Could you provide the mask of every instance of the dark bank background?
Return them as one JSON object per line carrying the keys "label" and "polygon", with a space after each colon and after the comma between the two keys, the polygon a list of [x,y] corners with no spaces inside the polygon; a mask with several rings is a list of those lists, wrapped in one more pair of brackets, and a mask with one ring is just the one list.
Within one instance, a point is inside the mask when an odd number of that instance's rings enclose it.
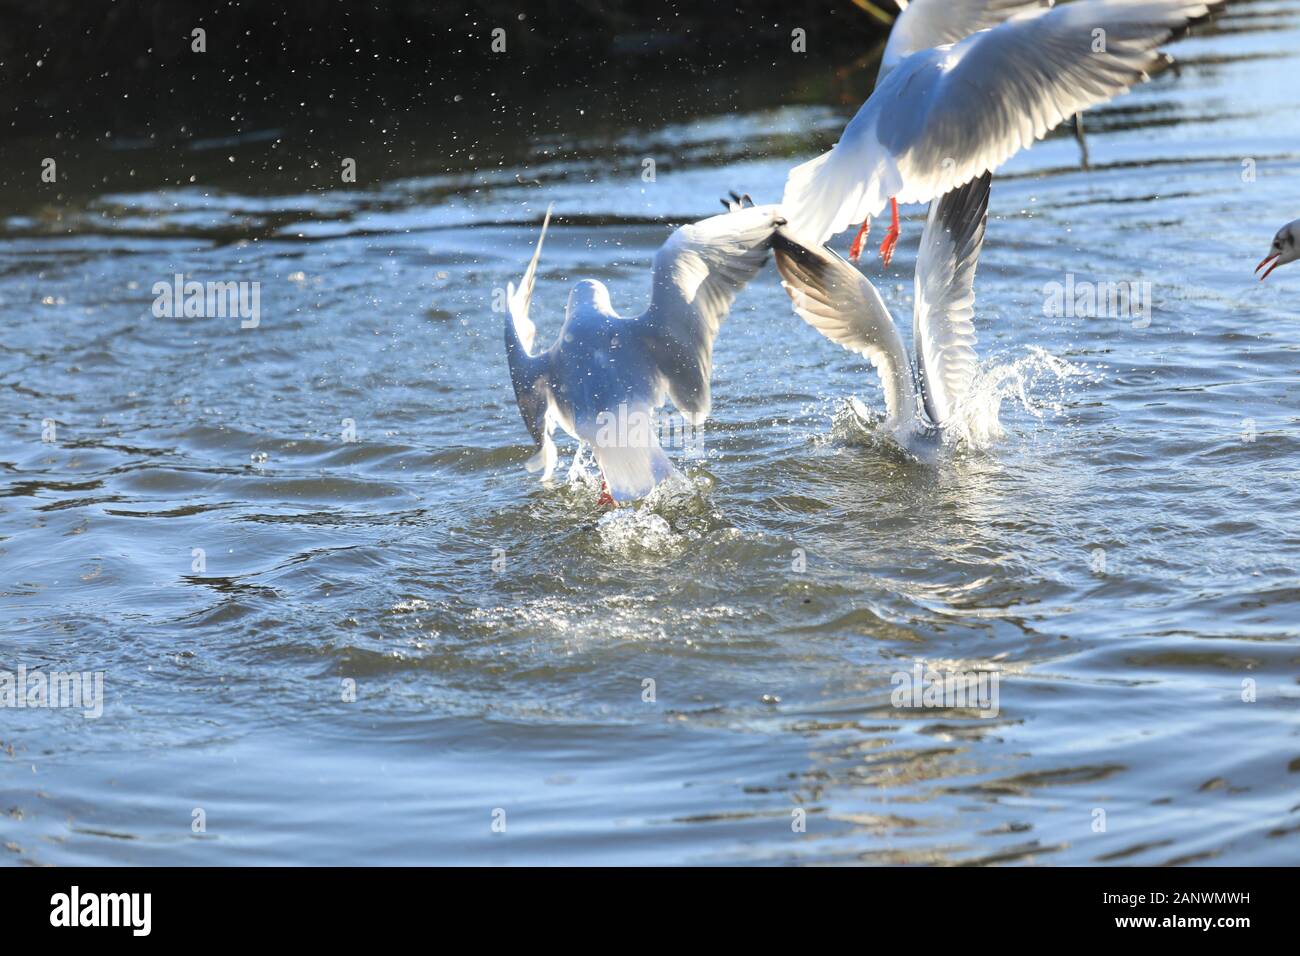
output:
{"label": "dark bank background", "polygon": [[[0,4],[0,110],[7,132],[0,147],[0,185],[11,213],[90,193],[190,183],[254,183],[267,190],[324,188],[337,181],[340,155],[358,159],[359,183],[448,170],[484,168],[504,162],[522,139],[575,133],[598,123],[652,126],[703,110],[740,111],[771,101],[858,101],[870,88],[893,1],[715,3],[671,2],[417,2],[413,0],[297,3],[106,0],[6,0]],[[41,184],[40,162],[49,155],[59,161],[59,184]],[[492,52],[495,29],[505,30],[506,52]],[[205,30],[206,52],[192,50],[194,29]],[[804,30],[806,51],[792,50],[794,30]]]}

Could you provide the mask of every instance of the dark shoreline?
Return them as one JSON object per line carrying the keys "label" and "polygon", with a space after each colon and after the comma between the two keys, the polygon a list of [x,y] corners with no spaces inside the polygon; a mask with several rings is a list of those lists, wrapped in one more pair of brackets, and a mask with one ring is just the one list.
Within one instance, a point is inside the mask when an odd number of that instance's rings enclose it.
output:
{"label": "dark shoreline", "polygon": [[[275,192],[334,187],[340,156],[356,157],[361,186],[407,176],[490,168],[543,136],[563,140],[577,131],[651,129],[684,116],[722,114],[796,101],[856,105],[870,92],[885,26],[846,0],[829,10],[764,2],[746,4],[743,15],[712,7],[626,3],[603,7],[526,1],[522,20],[500,3],[423,4],[394,0],[366,9],[353,4],[305,5],[299,14],[269,4],[232,7],[214,15],[203,2],[117,2],[104,9],[67,0],[33,3],[0,2],[15,15],[0,56],[0,107],[9,124],[0,147],[0,210],[41,215],[76,197],[198,183]],[[190,24],[206,24],[205,53],[191,51]],[[58,183],[43,183],[40,164],[48,156],[58,162]],[[505,23],[505,52],[492,52],[494,23]],[[804,50],[792,49],[791,30],[806,29]]]}
{"label": "dark shoreline", "polygon": [[[814,59],[830,68],[870,53],[885,36],[885,25],[849,0],[828,4],[752,0],[735,5],[629,1],[602,3],[525,0],[521,3],[408,0],[330,3],[215,5],[205,0],[119,0],[103,4],[81,0],[0,0],[7,26],[0,37],[0,101],[14,133],[42,127],[54,120],[87,120],[91,110],[116,129],[145,128],[156,114],[191,115],[199,128],[219,121],[219,113],[227,108],[287,107],[292,96],[343,95],[377,89],[389,105],[435,105],[459,87],[509,94],[523,84],[533,91],[580,86],[605,71],[662,73],[766,66],[780,71]],[[203,29],[203,52],[195,52],[195,29]],[[795,30],[804,32],[796,49]]]}

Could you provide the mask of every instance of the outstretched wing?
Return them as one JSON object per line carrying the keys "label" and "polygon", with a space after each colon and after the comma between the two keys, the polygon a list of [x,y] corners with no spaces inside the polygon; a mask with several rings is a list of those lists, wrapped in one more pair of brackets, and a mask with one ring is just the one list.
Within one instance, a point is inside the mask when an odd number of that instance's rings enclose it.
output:
{"label": "outstretched wing", "polygon": [[548,206],[535,251],[518,287],[511,283],[507,285],[508,313],[505,324],[505,343],[512,384],[521,416],[537,448],[536,452],[525,465],[530,472],[542,471],[544,478],[549,477],[554,468],[557,455],[550,433],[555,425],[549,414],[549,397],[545,377],[546,359],[531,353],[537,331],[528,314],[542,247],[550,220],[552,207]]}
{"label": "outstretched wing", "polygon": [[914,391],[908,379],[911,374],[901,337],[879,292],[857,269],[823,246],[804,244],[785,229],[776,232],[773,242],[777,267],[797,314],[829,340],[866,357],[879,373],[884,388],[888,415],[893,418],[907,409]]}
{"label": "outstretched wing", "polygon": [[992,173],[987,173],[933,203],[922,235],[915,276],[914,341],[927,413],[934,424],[943,425],[958,402],[966,395],[978,366],[973,318],[975,272],[986,229],[988,203]]}
{"label": "outstretched wing", "polygon": [[916,52],[959,41],[976,32],[996,26],[1017,15],[1052,6],[1055,0],[910,0],[895,20],[883,54],[880,72],[881,78],[908,56]]}
{"label": "outstretched wing", "polygon": [[1035,13],[1027,13],[951,45],[918,52],[904,59],[882,82],[846,128],[840,142],[830,151],[790,172],[781,206],[797,236],[818,243],[869,217],[878,215],[892,196],[902,203],[928,202],[997,167],[1022,148],[1030,146],[1071,115],[1116,96],[1145,79],[1165,62],[1157,48],[1221,5],[1225,0],[1078,0]]}
{"label": "outstretched wing", "polygon": [[636,332],[663,375],[668,394],[684,417],[692,424],[702,424],[711,409],[710,385],[713,341],[738,292],[765,264],[775,229],[782,221],[777,206],[767,205],[741,209],[678,228],[655,255],[652,297],[648,310],[635,321]]}
{"label": "outstretched wing", "polygon": [[507,301],[509,316],[515,335],[527,354],[531,355],[536,333],[535,325],[528,316],[540,256],[554,205],[550,204],[547,208],[534,253],[518,287],[511,283],[507,283]]}

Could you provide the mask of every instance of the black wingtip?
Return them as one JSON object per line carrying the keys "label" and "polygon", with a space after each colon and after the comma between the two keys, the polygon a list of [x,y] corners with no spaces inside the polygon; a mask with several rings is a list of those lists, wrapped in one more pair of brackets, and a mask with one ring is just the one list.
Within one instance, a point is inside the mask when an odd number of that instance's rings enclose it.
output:
{"label": "black wingtip", "polygon": [[784,229],[780,227],[772,235],[772,248],[775,254],[779,271],[785,276],[790,265],[799,267],[806,276],[823,276],[827,265],[818,252],[801,242]]}
{"label": "black wingtip", "polygon": [[782,254],[797,258],[808,257],[812,255],[810,250],[791,236],[785,229],[779,228],[773,233],[772,242],[773,249]]}
{"label": "black wingtip", "polygon": [[955,244],[963,245],[982,230],[987,218],[992,176],[991,170],[946,194],[939,201],[934,213],[938,226],[952,237]]}
{"label": "black wingtip", "polygon": [[724,198],[720,200],[723,206],[730,211],[736,211],[754,207],[756,205],[754,201],[748,193],[740,194],[733,190],[728,193],[729,198]]}

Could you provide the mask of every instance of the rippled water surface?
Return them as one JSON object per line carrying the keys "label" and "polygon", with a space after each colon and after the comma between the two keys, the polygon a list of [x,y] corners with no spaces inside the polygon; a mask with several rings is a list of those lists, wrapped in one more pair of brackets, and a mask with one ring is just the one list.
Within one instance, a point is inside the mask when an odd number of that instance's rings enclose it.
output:
{"label": "rippled water surface", "polygon": [[[742,294],[717,343],[713,414],[687,488],[670,489],[639,509],[606,514],[582,481],[541,484],[523,470],[529,444],[512,399],[493,294],[523,272],[545,204],[557,205],[533,304],[543,340],[556,335],[570,282],[600,277],[625,315],[647,301],[649,258],[673,225],[712,214],[728,188],[776,200],[788,167],[827,146],[870,86],[870,65],[833,81],[825,64],[749,82],[713,76],[644,88],[670,105],[614,111],[599,84],[530,103],[572,131],[503,134],[489,104],[463,103],[400,173],[326,188],[282,189],[258,174],[293,129],[208,148],[237,169],[153,191],[112,188],[45,201],[10,183],[0,245],[0,669],[104,671],[104,712],[0,709],[0,859],[10,863],[734,863],[1293,863],[1300,843],[1299,267],[1283,268],[1262,286],[1250,274],[1278,227],[1300,214],[1300,2],[1258,0],[1173,48],[1182,67],[1087,117],[1094,168],[1083,172],[1068,132],[1019,155],[994,182],[989,230],[975,290],[986,398],[1000,397],[1001,439],[927,465],[907,460],[861,427],[850,399],[880,410],[874,374],[796,319],[770,268]],[[915,663],[1000,672],[999,714],[893,708],[891,676]],[[154,318],[152,286],[180,271],[193,279],[261,282],[261,325],[216,318]],[[1151,321],[1045,315],[1045,285],[1074,280],[1151,283]],[[865,267],[905,318],[922,211],[909,209],[894,268]],[[165,166],[171,154],[143,144],[141,166]]]}

